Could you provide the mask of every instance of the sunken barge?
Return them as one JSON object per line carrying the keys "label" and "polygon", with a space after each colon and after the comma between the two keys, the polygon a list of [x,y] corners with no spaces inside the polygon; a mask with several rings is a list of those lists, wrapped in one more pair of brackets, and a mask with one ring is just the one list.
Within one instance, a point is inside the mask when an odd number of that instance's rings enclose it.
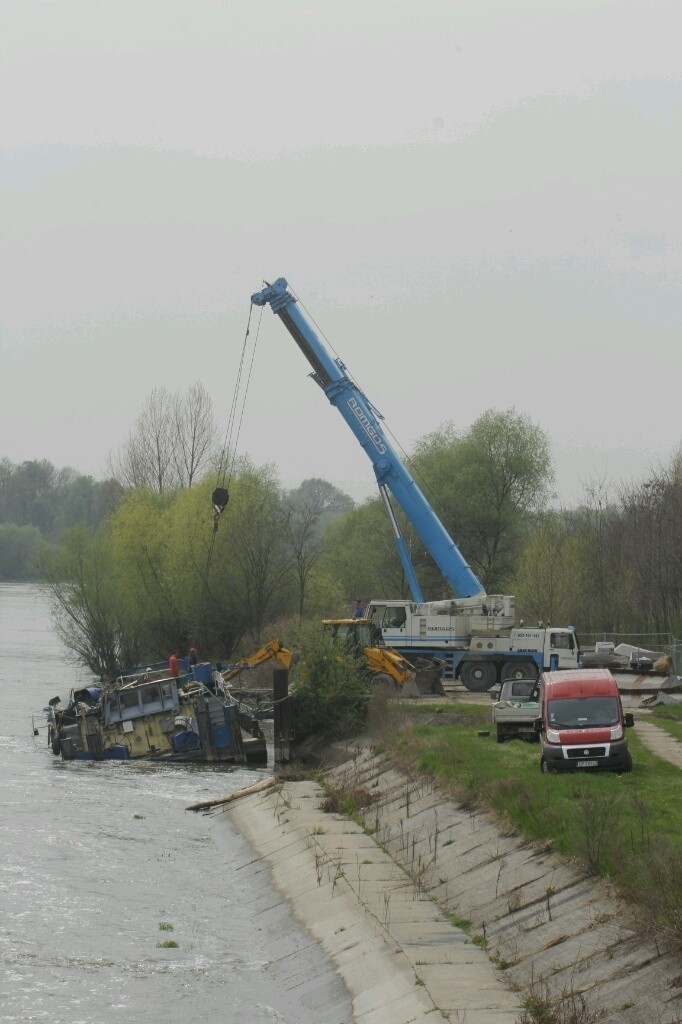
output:
{"label": "sunken barge", "polygon": [[150,667],[135,670],[110,682],[103,681],[72,691],[68,702],[53,697],[46,709],[49,745],[54,755],[66,760],[117,760],[140,759],[169,762],[213,762],[265,764],[267,760],[266,741],[256,716],[239,704],[227,688],[214,685],[211,664],[201,663],[193,667],[190,673],[176,677],[169,676],[168,668]]}

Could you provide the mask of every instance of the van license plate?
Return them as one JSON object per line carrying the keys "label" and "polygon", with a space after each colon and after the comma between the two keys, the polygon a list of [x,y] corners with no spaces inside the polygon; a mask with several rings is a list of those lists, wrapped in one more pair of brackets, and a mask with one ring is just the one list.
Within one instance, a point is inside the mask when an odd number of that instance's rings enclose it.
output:
{"label": "van license plate", "polygon": [[581,760],[577,762],[577,768],[589,768],[598,766],[598,760]]}

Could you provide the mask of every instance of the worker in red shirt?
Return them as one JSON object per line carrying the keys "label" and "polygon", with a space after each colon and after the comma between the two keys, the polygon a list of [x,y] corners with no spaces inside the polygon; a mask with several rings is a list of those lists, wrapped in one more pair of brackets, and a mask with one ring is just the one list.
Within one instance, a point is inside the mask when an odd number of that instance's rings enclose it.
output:
{"label": "worker in red shirt", "polygon": [[178,658],[177,653],[173,653],[169,658],[169,669],[171,677],[178,677],[180,674],[180,666]]}

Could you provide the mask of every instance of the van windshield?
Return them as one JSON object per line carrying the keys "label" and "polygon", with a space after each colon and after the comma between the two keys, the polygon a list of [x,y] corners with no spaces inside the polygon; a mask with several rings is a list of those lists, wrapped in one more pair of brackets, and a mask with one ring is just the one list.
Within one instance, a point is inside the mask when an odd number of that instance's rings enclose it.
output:
{"label": "van windshield", "polygon": [[575,729],[614,726],[619,722],[619,707],[617,697],[604,697],[590,696],[581,698],[571,698],[551,700],[548,705],[548,717],[550,726],[557,729]]}

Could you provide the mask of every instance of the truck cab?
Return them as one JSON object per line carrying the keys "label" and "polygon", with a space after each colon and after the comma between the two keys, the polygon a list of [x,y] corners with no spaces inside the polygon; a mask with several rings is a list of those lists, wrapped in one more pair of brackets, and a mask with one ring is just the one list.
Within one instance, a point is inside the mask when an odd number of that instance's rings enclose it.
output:
{"label": "truck cab", "polygon": [[616,682],[610,671],[603,669],[582,669],[569,671],[543,673],[540,679],[540,715],[535,724],[542,745],[541,772],[588,770],[610,770],[620,772],[632,771],[632,762],[624,730],[635,723],[631,713],[624,714],[621,699]]}
{"label": "truck cab", "polygon": [[542,653],[542,666],[551,671],[573,669],[577,668],[578,664],[579,647],[576,633],[571,627],[542,627],[532,628],[520,627],[511,630],[510,639],[511,639],[510,650],[515,652]]}

